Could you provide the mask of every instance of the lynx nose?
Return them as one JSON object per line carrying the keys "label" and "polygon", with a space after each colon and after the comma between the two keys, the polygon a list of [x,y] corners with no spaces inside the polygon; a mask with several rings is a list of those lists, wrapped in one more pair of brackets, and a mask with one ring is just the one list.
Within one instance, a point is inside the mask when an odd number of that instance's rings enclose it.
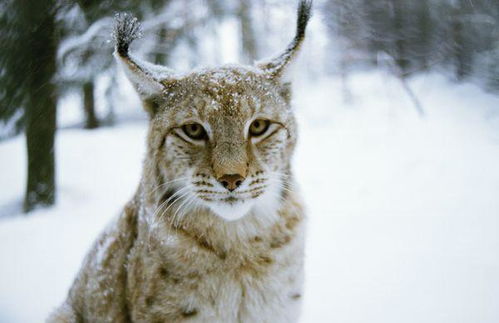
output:
{"label": "lynx nose", "polygon": [[238,174],[226,174],[219,178],[218,181],[226,188],[231,192],[241,185],[245,178]]}

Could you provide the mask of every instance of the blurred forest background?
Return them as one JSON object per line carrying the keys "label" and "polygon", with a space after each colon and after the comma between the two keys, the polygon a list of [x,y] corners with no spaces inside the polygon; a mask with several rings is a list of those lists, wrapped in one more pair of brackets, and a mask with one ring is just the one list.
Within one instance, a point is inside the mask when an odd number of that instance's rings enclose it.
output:
{"label": "blurred forest background", "polygon": [[[436,323],[470,322],[499,323],[499,112],[499,0],[314,0],[314,11],[300,58],[293,74],[293,107],[299,127],[299,138],[292,167],[304,199],[308,218],[303,322]],[[0,213],[0,322],[41,322],[64,300],[85,255],[105,225],[114,218],[132,195],[140,179],[147,132],[147,117],[134,90],[113,59],[112,27],[115,13],[126,11],[142,20],[143,37],[132,44],[131,52],[139,58],[166,65],[181,73],[199,67],[233,63],[250,63],[282,52],[294,35],[297,0],[0,0]]]}
{"label": "blurred forest background", "polygon": [[[57,127],[76,127],[94,129],[145,117],[135,101],[128,101],[130,88],[117,69],[112,56],[111,29],[115,12],[130,11],[143,22],[144,38],[137,42],[132,49],[139,57],[184,71],[197,66],[236,62],[250,63],[281,50],[294,32],[295,2],[287,0],[80,0],[73,1],[51,0],[1,0],[0,8],[0,141],[25,132],[28,157],[28,171],[24,208],[27,212],[39,206],[52,205],[56,198],[54,142]],[[347,80],[349,74],[357,70],[382,69],[397,76],[402,81],[417,74],[437,71],[458,82],[473,81],[488,91],[499,92],[499,0],[316,0],[305,65],[310,79],[333,74]],[[79,113],[64,112],[70,101],[78,103]],[[345,85],[344,95],[348,98],[348,89]]]}

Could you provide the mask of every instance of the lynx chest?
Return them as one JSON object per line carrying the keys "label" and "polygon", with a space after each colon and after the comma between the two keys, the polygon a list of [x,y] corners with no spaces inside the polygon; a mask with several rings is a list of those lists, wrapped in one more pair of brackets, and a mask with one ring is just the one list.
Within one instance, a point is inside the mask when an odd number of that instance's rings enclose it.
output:
{"label": "lynx chest", "polygon": [[206,241],[198,240],[180,234],[171,236],[161,241],[139,241],[132,250],[128,265],[128,277],[129,303],[134,305],[130,309],[133,321],[142,322],[293,322],[298,318],[302,293],[303,269],[303,242],[301,236],[296,236],[285,244],[270,246],[265,239],[256,236],[245,246],[234,250],[224,250],[210,244]]}

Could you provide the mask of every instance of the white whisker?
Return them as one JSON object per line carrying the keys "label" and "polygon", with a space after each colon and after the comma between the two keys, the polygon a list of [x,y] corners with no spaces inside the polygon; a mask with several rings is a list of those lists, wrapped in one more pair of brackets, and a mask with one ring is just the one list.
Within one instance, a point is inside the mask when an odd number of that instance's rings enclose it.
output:
{"label": "white whisker", "polygon": [[161,217],[165,217],[168,211],[173,205],[181,200],[190,194],[190,191],[187,190],[184,192],[175,199],[166,209],[162,212]]}
{"label": "white whisker", "polygon": [[188,179],[190,177],[185,176],[183,177],[178,178],[168,181],[167,181],[155,187],[150,193],[150,194],[154,194],[158,189],[163,188],[168,185],[175,182],[183,181]]}
{"label": "white whisker", "polygon": [[[183,215],[180,211],[183,207],[185,210],[189,209],[189,205],[194,201],[196,197],[192,195],[186,199],[181,205],[179,205],[173,217],[173,221],[177,220],[177,223],[174,222],[174,225],[178,225],[178,224],[182,218],[183,217],[185,216],[185,212]],[[177,217],[178,214],[178,219]]]}
{"label": "white whisker", "polygon": [[[184,187],[177,191],[165,201],[161,203],[161,204],[156,210],[153,214],[152,218],[155,223],[159,222],[168,209],[179,199],[189,192],[188,191],[188,187]],[[169,206],[163,211],[161,210],[167,205]],[[168,203],[173,199],[174,199],[174,201],[168,205]],[[158,215],[161,211],[161,215],[158,216]]]}

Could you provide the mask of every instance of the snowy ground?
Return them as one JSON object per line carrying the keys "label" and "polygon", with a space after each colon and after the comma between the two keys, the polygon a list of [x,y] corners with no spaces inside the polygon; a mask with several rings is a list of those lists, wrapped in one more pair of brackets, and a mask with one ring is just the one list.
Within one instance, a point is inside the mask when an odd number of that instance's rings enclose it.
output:
{"label": "snowy ground", "polygon": [[[294,166],[309,210],[306,295],[302,322],[368,323],[433,322],[499,323],[499,98],[485,93],[473,85],[454,84],[437,75],[423,76],[411,81],[411,85],[422,101],[427,114],[420,119],[397,81],[383,74],[367,73],[354,76],[349,82],[352,98],[350,105],[343,102],[338,79],[327,79],[312,85],[296,84],[296,102],[301,128],[301,138]],[[17,215],[25,181],[23,137],[0,143],[0,283],[0,322],[41,322],[50,310],[62,301],[90,243],[132,194],[138,181],[144,145],[145,124],[137,123],[93,131],[63,130],[57,136],[57,157],[59,193],[57,206],[51,209],[38,211],[28,217]]]}

